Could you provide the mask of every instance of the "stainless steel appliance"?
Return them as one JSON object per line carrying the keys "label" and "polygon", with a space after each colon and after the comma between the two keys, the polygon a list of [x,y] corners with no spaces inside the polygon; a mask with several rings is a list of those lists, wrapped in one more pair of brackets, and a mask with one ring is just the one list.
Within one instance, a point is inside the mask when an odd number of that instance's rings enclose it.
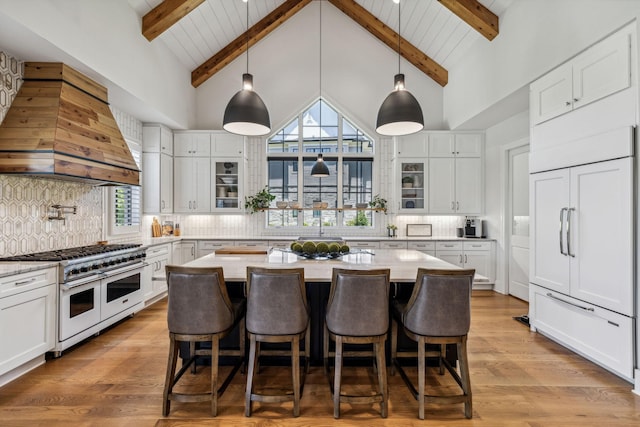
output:
{"label": "stainless steel appliance", "polygon": [[466,217],[464,231],[464,237],[471,238],[478,238],[485,237],[484,230],[484,221],[476,218],[470,217]]}
{"label": "stainless steel appliance", "polygon": [[143,308],[143,292],[141,284],[141,273],[144,266],[145,249],[135,244],[112,244],[110,245],[97,245],[29,254],[0,259],[0,261],[50,261],[59,263],[58,281],[59,287],[57,340],[54,352],[54,357],[59,357],[62,351],[99,332],[106,327],[125,317],[133,314]]}

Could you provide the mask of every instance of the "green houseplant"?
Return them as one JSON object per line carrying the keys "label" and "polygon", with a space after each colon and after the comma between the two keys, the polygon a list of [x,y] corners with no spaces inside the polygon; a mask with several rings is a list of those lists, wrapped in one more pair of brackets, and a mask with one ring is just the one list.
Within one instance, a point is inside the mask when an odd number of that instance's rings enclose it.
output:
{"label": "green houseplant", "polygon": [[266,185],[261,191],[252,196],[245,197],[245,209],[252,213],[252,214],[261,210],[269,207],[270,202],[274,200],[276,196],[270,193]]}
{"label": "green houseplant", "polygon": [[402,187],[405,188],[409,188],[413,187],[414,179],[414,177],[412,176],[404,176],[402,179]]}
{"label": "green houseplant", "polygon": [[382,210],[386,215],[387,211],[387,200],[383,198],[381,198],[377,193],[373,198],[371,202],[369,202],[369,206],[375,209]]}

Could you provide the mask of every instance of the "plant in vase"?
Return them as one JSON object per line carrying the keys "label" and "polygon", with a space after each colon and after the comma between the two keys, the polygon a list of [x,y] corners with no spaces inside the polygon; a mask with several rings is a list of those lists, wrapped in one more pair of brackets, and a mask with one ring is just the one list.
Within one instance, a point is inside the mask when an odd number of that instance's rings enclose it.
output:
{"label": "plant in vase", "polygon": [[369,202],[369,206],[372,208],[377,209],[383,211],[386,215],[387,211],[387,200],[382,198],[377,194],[373,197],[373,198],[371,202]]}
{"label": "plant in vase", "polygon": [[272,201],[277,197],[270,193],[266,185],[261,191],[257,193],[253,196],[249,196],[245,197],[245,209],[250,211],[250,213],[254,213],[269,207],[271,201]]}
{"label": "plant in vase", "polygon": [[412,176],[404,176],[402,179],[402,187],[405,188],[412,188],[414,183],[414,177]]}
{"label": "plant in vase", "polygon": [[387,226],[388,236],[391,237],[396,237],[397,227],[396,225],[392,224],[388,224]]}

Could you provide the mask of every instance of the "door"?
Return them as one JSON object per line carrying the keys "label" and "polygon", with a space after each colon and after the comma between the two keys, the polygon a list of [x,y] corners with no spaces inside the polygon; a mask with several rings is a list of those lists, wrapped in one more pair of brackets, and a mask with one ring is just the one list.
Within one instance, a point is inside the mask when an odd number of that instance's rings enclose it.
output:
{"label": "door", "polygon": [[523,300],[528,301],[529,297],[528,283],[529,279],[529,170],[529,146],[515,148],[509,151],[509,173],[508,216],[510,223],[508,270],[508,290],[509,294]]}
{"label": "door", "polygon": [[634,269],[633,254],[633,187],[632,158],[620,159],[571,168],[571,204],[567,224],[569,239],[568,251],[571,264],[571,296],[629,316],[633,315],[633,273]]}
{"label": "door", "polygon": [[570,175],[569,168],[530,175],[530,208],[531,212],[530,231],[531,239],[529,282],[570,295],[570,267],[567,249],[565,221],[570,201]]}

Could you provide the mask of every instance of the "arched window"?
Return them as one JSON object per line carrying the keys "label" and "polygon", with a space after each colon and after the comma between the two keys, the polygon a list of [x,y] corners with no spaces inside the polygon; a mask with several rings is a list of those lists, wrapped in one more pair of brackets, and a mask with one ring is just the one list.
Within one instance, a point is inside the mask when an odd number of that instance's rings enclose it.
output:
{"label": "arched window", "polygon": [[[372,198],[373,182],[374,141],[321,98],[267,140],[268,186],[271,193],[275,194],[277,201],[297,202],[303,210],[272,210],[268,212],[268,227],[317,227],[321,224],[325,227],[373,226],[372,211],[356,210],[357,205],[370,202]],[[311,177],[310,172],[320,151],[330,171],[330,176],[325,178]],[[315,201],[328,202],[328,210],[311,210]]]}

